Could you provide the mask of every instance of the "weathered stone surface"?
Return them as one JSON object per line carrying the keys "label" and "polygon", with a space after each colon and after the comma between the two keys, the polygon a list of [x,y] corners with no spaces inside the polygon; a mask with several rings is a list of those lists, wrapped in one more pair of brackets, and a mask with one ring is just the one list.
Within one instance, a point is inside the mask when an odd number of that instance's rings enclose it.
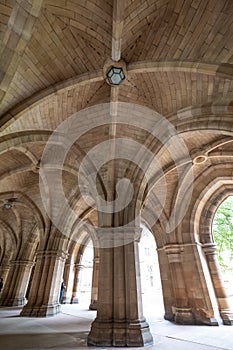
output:
{"label": "weathered stone surface", "polygon": [[[139,226],[144,223],[153,234],[157,244],[166,319],[181,324],[200,324],[217,325],[218,312],[224,324],[233,325],[232,303],[224,288],[216,257],[212,227],[213,217],[220,203],[228,196],[233,195],[232,128],[233,108],[233,9],[231,1],[169,1],[165,0],[143,1],[91,0],[85,1],[45,0],[21,1],[2,1],[0,5],[0,276],[5,281],[0,300],[1,305],[24,305],[22,316],[53,316],[60,311],[59,297],[62,278],[66,286],[62,303],[78,302],[80,270],[85,245],[92,239],[94,250],[92,293],[89,309],[97,309],[97,317],[92,326],[88,339],[89,344],[100,346],[141,346],[151,343],[152,339],[148,325],[144,319],[141,302],[140,277],[137,247],[140,236]],[[125,78],[120,86],[110,86],[106,81],[106,70],[110,66],[123,67]]]}

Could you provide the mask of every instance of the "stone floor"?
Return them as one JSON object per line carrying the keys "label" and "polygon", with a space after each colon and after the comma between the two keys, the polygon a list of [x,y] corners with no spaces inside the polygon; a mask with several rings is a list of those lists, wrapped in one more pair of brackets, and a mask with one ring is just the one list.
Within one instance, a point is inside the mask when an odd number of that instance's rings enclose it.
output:
{"label": "stone floor", "polygon": [[[62,305],[62,313],[55,317],[47,318],[21,318],[19,315],[21,308],[17,307],[9,308],[0,308],[0,350],[35,349],[63,349],[61,350],[72,349],[80,350],[89,349],[115,349],[102,347],[98,348],[94,347],[89,347],[85,344],[90,325],[95,316],[95,311],[88,311],[85,304],[73,305]],[[199,350],[222,349],[233,350],[233,327],[220,325],[219,327],[197,326],[182,326],[173,324],[163,319],[161,310],[161,306],[156,308],[156,313],[150,305],[144,308],[144,312],[150,325],[154,340],[154,345],[143,349],[168,350],[174,349],[185,350]]]}

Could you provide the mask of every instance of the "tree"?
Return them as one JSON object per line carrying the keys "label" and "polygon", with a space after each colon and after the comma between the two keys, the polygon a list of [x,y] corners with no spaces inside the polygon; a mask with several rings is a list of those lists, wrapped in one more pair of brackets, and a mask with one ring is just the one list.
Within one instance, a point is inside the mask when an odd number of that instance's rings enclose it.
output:
{"label": "tree", "polygon": [[216,212],[213,222],[213,230],[214,240],[217,246],[218,259],[221,267],[222,271],[228,271],[233,270],[233,196],[230,196],[221,204]]}

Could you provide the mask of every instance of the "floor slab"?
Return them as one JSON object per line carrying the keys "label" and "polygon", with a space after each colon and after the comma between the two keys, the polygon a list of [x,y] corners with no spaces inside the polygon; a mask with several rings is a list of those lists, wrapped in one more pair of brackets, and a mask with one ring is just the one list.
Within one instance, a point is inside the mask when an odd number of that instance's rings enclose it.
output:
{"label": "floor slab", "polygon": [[[72,305],[62,305],[62,313],[54,317],[42,318],[37,318],[19,317],[21,308],[17,307],[7,308],[0,308],[0,349],[14,350],[23,349],[36,349],[40,350],[45,349],[81,349],[117,349],[112,347],[108,348],[104,347],[88,347],[86,343],[87,336],[91,323],[95,317],[96,311],[90,311],[83,305],[76,304]],[[219,327],[201,326],[186,326],[176,325],[163,319],[162,315],[154,314],[145,309],[154,340],[154,345],[146,347],[145,349],[162,350],[169,350],[173,349],[186,350],[216,350],[220,349],[229,350],[233,350],[233,327],[220,325]]]}

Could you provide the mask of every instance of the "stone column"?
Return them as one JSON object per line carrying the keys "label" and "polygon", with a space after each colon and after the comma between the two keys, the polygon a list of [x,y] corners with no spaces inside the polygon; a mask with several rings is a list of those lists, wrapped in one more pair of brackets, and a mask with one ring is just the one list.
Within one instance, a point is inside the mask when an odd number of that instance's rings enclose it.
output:
{"label": "stone column", "polygon": [[99,240],[100,248],[99,282],[98,293],[98,301],[97,316],[95,320],[92,324],[91,330],[88,336],[88,344],[96,346],[111,346],[128,347],[143,346],[147,344],[151,344],[153,341],[148,325],[142,313],[142,306],[139,263],[138,243],[140,237],[141,229],[134,227],[124,228],[101,228],[97,229],[97,235]]}
{"label": "stone column", "polygon": [[6,265],[1,265],[0,268],[0,278],[3,278],[3,282],[5,285],[5,283],[7,279],[8,274],[10,269],[10,264],[4,264]]}
{"label": "stone column", "polygon": [[99,257],[94,257],[93,262],[93,267],[92,282],[91,299],[91,303],[89,307],[90,310],[97,310],[98,292],[99,271]]}
{"label": "stone column", "polygon": [[233,325],[233,304],[228,295],[227,296],[227,292],[222,283],[221,273],[219,268],[219,264],[217,258],[216,245],[213,243],[206,243],[204,244],[203,245],[203,249],[205,254],[209,269],[214,289],[216,297],[220,315],[225,325]]}
{"label": "stone column", "polygon": [[165,247],[165,251],[167,255],[170,267],[174,301],[174,305],[172,306],[172,310],[174,317],[174,322],[181,324],[196,324],[193,316],[191,307],[189,305],[186,288],[184,280],[183,272],[182,267],[182,249],[179,245],[175,244],[171,244],[166,246]]}
{"label": "stone column", "polygon": [[26,293],[26,299],[28,299],[28,297],[32,284],[32,282],[34,274],[35,266],[35,262],[32,268],[29,281],[28,286]]}
{"label": "stone column", "polygon": [[83,268],[83,265],[79,264],[74,264],[74,275],[73,288],[71,302],[72,304],[76,304],[79,303],[79,291],[78,291],[80,276],[80,272]]}
{"label": "stone column", "polygon": [[34,263],[31,261],[17,260],[10,262],[10,268],[8,274],[1,297],[0,304],[3,306],[20,306],[25,305],[26,301],[26,297],[25,297],[30,277],[31,270]]}
{"label": "stone column", "polygon": [[168,257],[163,247],[157,249],[158,255],[159,264],[161,279],[163,297],[165,313],[164,317],[165,319],[170,321],[174,321],[173,308],[174,302],[174,298],[172,285],[172,281],[170,268],[168,260]]}
{"label": "stone column", "polygon": [[28,302],[24,307],[21,313],[21,316],[43,317],[55,315],[60,312],[59,296],[65,261],[67,257],[66,252],[62,251],[47,250],[45,251],[39,251],[37,252],[35,269],[31,288],[29,293]]}
{"label": "stone column", "polygon": [[73,296],[69,295],[68,287],[69,283],[70,271],[71,265],[70,261],[68,262],[66,262],[65,265],[63,277],[65,286],[66,286],[66,288],[64,292],[63,299],[63,303],[71,303],[71,297]]}

